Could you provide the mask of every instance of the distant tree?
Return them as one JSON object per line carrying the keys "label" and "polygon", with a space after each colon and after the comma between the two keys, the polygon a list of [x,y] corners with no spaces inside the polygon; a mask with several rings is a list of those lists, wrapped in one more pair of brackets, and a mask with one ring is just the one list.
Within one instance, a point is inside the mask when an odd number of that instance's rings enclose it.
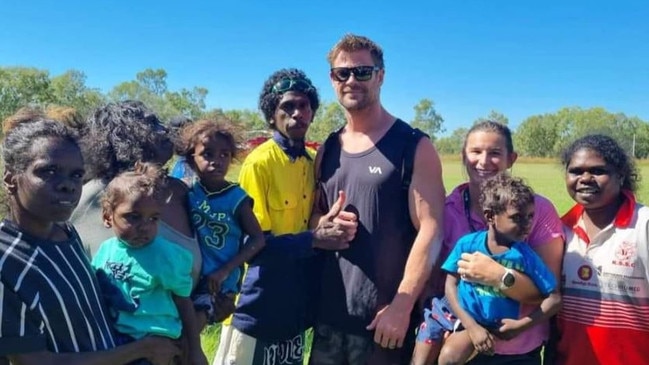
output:
{"label": "distant tree", "polygon": [[153,107],[154,101],[160,99],[144,85],[135,80],[121,82],[114,86],[112,90],[109,92],[108,96],[111,101],[138,100],[144,102],[148,107]]}
{"label": "distant tree", "polygon": [[175,92],[166,92],[163,96],[163,100],[170,105],[170,106],[181,114],[186,115],[194,119],[198,119],[204,112],[206,107],[205,100],[208,93],[208,89],[201,87],[195,87],[190,90],[183,88],[179,91]]}
{"label": "distant tree", "polygon": [[635,154],[635,157],[645,159],[649,157],[649,123],[643,122],[636,117],[633,118],[640,122],[639,123],[634,135],[631,137],[632,145],[631,151]]}
{"label": "distant tree", "polygon": [[201,87],[194,87],[190,89],[183,88],[178,91],[169,91],[166,80],[167,76],[167,72],[163,69],[148,69],[137,73],[136,80],[123,82],[115,86],[108,95],[110,99],[116,101],[121,101],[129,99],[139,100],[143,102],[164,120],[168,120],[173,117],[182,114],[194,119],[200,118],[205,112],[206,105],[205,100],[208,93],[208,89]]}
{"label": "distant tree", "polygon": [[167,91],[167,84],[166,80],[167,76],[167,72],[163,69],[144,69],[146,70],[136,73],[136,81],[149,91],[154,94],[159,96],[163,96]]}
{"label": "distant tree", "polygon": [[43,106],[53,101],[50,86],[49,71],[34,68],[16,67],[0,67],[0,122],[8,116],[13,114],[20,108],[24,106]]}
{"label": "distant tree", "polygon": [[206,119],[217,119],[225,115],[223,109],[219,108],[214,108],[204,112],[201,116],[201,118]]}
{"label": "distant tree", "polygon": [[328,135],[345,125],[346,121],[343,109],[337,101],[333,101],[328,103],[322,103],[319,108],[309,129],[307,136],[307,140],[318,142],[324,142]]}
{"label": "distant tree", "polygon": [[51,99],[54,104],[73,108],[84,118],[93,110],[105,102],[105,96],[97,89],[90,88],[86,86],[86,76],[83,72],[76,70],[69,70],[62,74],[51,78],[50,87]]}
{"label": "distant tree", "polygon": [[497,122],[501,124],[508,125],[509,121],[509,119],[503,114],[497,111],[493,110],[491,110],[491,112],[486,116],[488,117],[481,117],[477,119],[474,123],[475,124],[485,121],[493,121]]}
{"label": "distant tree", "polygon": [[431,140],[435,140],[437,134],[445,131],[443,124],[444,120],[440,114],[435,110],[433,101],[425,98],[420,100],[417,105],[414,106],[415,114],[414,118],[410,123],[413,127],[418,128],[430,136]]}
{"label": "distant tree", "polygon": [[461,153],[464,139],[468,130],[467,128],[459,128],[454,130],[450,136],[445,137],[441,137],[435,141],[435,145],[437,150],[440,154],[449,155],[458,155]]}
{"label": "distant tree", "polygon": [[554,145],[554,151],[557,155],[570,143],[575,139],[587,134],[596,133],[600,133],[613,136],[614,119],[614,115],[608,112],[603,108],[595,107],[597,108],[584,109],[577,107],[567,107],[559,110],[555,113],[550,115],[555,121],[556,125],[558,138]]}
{"label": "distant tree", "polygon": [[558,135],[556,119],[553,115],[545,114],[547,115],[540,115],[532,116],[524,120],[518,127],[514,136],[514,144],[518,153],[523,156],[546,157],[554,157],[558,155],[553,146],[557,143]]}
{"label": "distant tree", "polygon": [[[244,135],[266,134],[269,128],[260,113],[252,109],[241,109],[225,110],[219,108],[207,110],[205,100],[208,93],[207,88],[196,86],[169,91],[167,80],[167,72],[163,69],[146,69],[136,74],[135,79],[117,84],[107,95],[86,85],[86,76],[82,71],[70,70],[52,77],[47,70],[25,67],[0,67],[0,121],[15,113],[20,108],[26,106],[48,111],[53,106],[60,107],[68,113],[72,107],[79,114],[81,120],[96,107],[104,102],[131,99],[140,100],[160,116],[163,121],[181,114],[196,119],[218,115],[225,115],[237,125]],[[638,158],[649,158],[649,125],[647,121],[620,113],[612,113],[601,107],[585,109],[578,107],[565,107],[553,113],[529,116],[518,127],[514,136],[516,146],[519,153],[526,156],[556,157],[564,147],[575,139],[589,133],[604,133],[617,139],[629,153]],[[449,136],[435,139],[444,129],[442,116],[437,112],[433,100],[422,99],[414,107],[415,115],[410,125],[421,129],[432,137],[439,152],[445,154],[459,154],[467,128],[459,128]],[[315,116],[307,137],[310,141],[323,142],[331,132],[346,124],[344,112],[336,101],[322,104]],[[478,118],[475,122],[494,120],[508,125],[509,119],[500,112],[493,110],[485,117]]]}
{"label": "distant tree", "polygon": [[257,133],[263,131],[267,131],[268,127],[262,116],[260,112],[255,110],[249,109],[237,109],[233,110],[228,110],[223,112],[225,116],[235,123],[241,125],[242,129],[249,133]]}
{"label": "distant tree", "polygon": [[587,134],[599,133],[611,136],[617,139],[620,143],[630,154],[634,153],[636,157],[646,157],[649,152],[649,135],[645,133],[648,123],[636,117],[628,117],[622,113],[613,114],[600,107],[585,109],[577,107],[567,107],[559,110],[555,113],[531,116],[524,121],[517,129],[515,136],[517,148],[522,155],[546,157],[556,157],[572,141]]}

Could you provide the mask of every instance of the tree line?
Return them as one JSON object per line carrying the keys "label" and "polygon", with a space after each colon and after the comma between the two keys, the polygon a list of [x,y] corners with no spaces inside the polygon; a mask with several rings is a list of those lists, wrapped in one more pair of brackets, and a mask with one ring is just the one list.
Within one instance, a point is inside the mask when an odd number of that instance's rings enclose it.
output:
{"label": "tree line", "polygon": [[[195,119],[225,116],[238,125],[252,137],[267,130],[267,126],[260,112],[255,109],[241,109],[207,108],[205,101],[209,89],[200,86],[170,90],[167,84],[167,72],[163,69],[147,69],[137,73],[135,79],[117,84],[107,93],[86,85],[86,76],[82,71],[72,70],[53,76],[46,70],[26,67],[0,67],[0,121],[24,106],[45,107],[52,105],[72,107],[84,118],[97,107],[107,102],[133,99],[142,101],[161,117],[164,122],[176,116],[183,115]],[[515,130],[513,136],[519,155],[535,157],[555,157],[571,141],[588,133],[604,133],[615,137],[635,158],[647,158],[649,154],[649,123],[637,117],[628,116],[623,113],[612,113],[600,107],[585,109],[578,107],[565,107],[553,113],[529,116]],[[410,123],[430,135],[441,154],[459,154],[462,147],[463,139],[469,127],[461,127],[444,136],[444,118],[438,113],[432,100],[424,97],[414,107],[414,116]],[[344,112],[336,101],[322,103],[316,114],[307,138],[320,143],[333,131],[345,124]],[[473,124],[484,120],[493,120],[506,124],[510,121],[506,116],[494,110],[486,116],[476,119]]]}

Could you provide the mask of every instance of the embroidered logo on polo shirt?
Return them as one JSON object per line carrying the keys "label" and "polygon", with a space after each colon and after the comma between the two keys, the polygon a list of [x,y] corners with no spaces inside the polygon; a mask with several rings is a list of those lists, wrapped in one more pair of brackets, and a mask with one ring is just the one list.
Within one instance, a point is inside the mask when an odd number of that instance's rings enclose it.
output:
{"label": "embroidered logo on polo shirt", "polygon": [[593,271],[591,267],[587,265],[583,265],[579,267],[577,272],[578,276],[581,280],[586,281],[590,280],[593,274]]}
{"label": "embroidered logo on polo shirt", "polygon": [[635,243],[624,241],[616,247],[618,248],[615,251],[615,256],[611,263],[614,265],[634,268],[637,254],[637,251]]}

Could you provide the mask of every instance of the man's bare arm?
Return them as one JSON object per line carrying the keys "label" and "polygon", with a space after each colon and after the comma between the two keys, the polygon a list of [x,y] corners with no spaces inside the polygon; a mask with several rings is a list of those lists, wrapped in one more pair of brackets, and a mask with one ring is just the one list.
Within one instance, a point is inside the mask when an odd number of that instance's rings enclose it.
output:
{"label": "man's bare arm", "polygon": [[379,311],[373,321],[367,328],[375,331],[374,341],[387,348],[401,347],[408,327],[411,312],[430,274],[433,265],[440,254],[443,236],[443,212],[445,197],[445,190],[443,185],[441,161],[431,141],[423,137],[418,144],[415,157],[413,175],[408,197],[409,212],[413,224],[418,231],[406,263],[405,270],[396,295],[390,304]]}
{"label": "man's bare arm", "polygon": [[421,138],[416,151],[412,181],[409,191],[409,211],[412,222],[418,232],[407,260],[404,272],[404,276],[400,284],[397,296],[402,296],[407,306],[409,313],[422,290],[430,274],[433,265],[437,260],[441,251],[443,236],[443,213],[445,197],[445,191],[442,178],[442,170],[440,158],[431,141],[426,138]]}

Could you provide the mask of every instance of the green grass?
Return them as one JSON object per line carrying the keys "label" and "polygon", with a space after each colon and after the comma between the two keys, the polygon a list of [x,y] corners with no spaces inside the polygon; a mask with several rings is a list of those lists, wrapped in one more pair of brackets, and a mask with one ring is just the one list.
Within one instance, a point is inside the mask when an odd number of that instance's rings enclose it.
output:
{"label": "green grass", "polygon": [[218,325],[207,326],[204,330],[201,335],[201,345],[203,350],[207,356],[208,362],[211,365],[217,349],[219,341],[221,329],[221,324],[216,324]]}
{"label": "green grass", "polygon": [[[523,178],[537,192],[552,201],[560,215],[564,213],[574,204],[566,191],[564,181],[564,172],[557,160],[532,158],[530,159],[520,158],[509,173]],[[442,156],[443,168],[443,178],[447,193],[460,183],[466,181],[466,174],[459,158],[455,156]],[[220,324],[206,328],[202,335],[203,348],[211,363],[217,346],[220,330]],[[637,194],[637,200],[642,203],[649,204],[649,183],[643,184],[641,180]],[[649,177],[649,160],[637,161],[638,171],[641,177]],[[233,165],[228,176],[229,180],[236,181],[240,169],[240,165]],[[306,342],[310,344],[310,333]]]}
{"label": "green grass", "polygon": [[[560,215],[566,212],[574,203],[566,191],[564,180],[564,170],[556,160],[533,158],[520,158],[510,171],[511,174],[522,178],[538,193],[549,199],[555,206]],[[466,174],[459,158],[452,156],[442,156],[443,172],[443,178],[447,193],[450,193],[454,187],[461,183],[466,181]],[[645,204],[649,204],[649,181],[643,184],[644,178],[649,178],[649,160],[636,161],[641,180],[636,195],[637,200]]]}

